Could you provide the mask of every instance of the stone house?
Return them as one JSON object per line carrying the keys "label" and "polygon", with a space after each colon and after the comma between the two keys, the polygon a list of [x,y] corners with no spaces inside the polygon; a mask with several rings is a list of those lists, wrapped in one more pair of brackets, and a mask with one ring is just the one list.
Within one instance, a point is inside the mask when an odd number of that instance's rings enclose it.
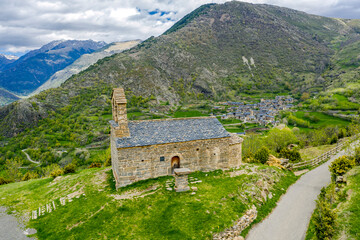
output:
{"label": "stone house", "polygon": [[242,139],[235,134],[231,134],[226,131],[218,120],[214,117],[204,117],[131,121],[127,121],[126,104],[127,103],[123,88],[115,88],[112,94],[112,104],[113,120],[110,121],[111,129],[111,138],[110,136],[112,166],[117,188],[127,185],[140,180],[168,175],[172,175],[175,168],[188,168],[193,171],[207,171],[219,169],[228,169],[238,167],[241,163],[241,151]]}

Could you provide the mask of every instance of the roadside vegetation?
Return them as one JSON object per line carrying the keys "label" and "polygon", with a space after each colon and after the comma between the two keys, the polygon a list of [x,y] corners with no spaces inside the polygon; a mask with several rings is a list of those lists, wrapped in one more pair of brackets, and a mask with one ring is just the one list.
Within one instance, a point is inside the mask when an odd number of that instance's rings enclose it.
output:
{"label": "roadside vegetation", "polygon": [[360,227],[360,209],[359,205],[360,197],[360,147],[357,146],[354,153],[349,156],[344,156],[337,159],[331,164],[329,168],[332,175],[332,180],[331,184],[323,188],[318,198],[316,208],[311,218],[306,237],[306,240],[329,239],[359,239]]}

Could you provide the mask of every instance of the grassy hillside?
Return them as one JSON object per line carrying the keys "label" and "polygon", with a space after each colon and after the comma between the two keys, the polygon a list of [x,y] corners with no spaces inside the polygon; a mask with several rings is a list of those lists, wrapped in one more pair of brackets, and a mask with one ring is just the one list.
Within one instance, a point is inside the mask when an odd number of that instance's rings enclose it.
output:
{"label": "grassy hillside", "polygon": [[[224,172],[220,170],[208,173],[196,172],[190,175],[191,182],[202,180],[198,183],[189,184],[199,189],[195,192],[178,193],[166,190],[167,186],[173,188],[173,177],[169,176],[140,182],[120,189],[116,193],[110,168],[100,169],[91,169],[53,179],[49,178],[32,180],[0,186],[0,205],[9,207],[9,211],[16,211],[19,216],[26,215],[44,205],[54,201],[56,208],[50,213],[46,213],[35,220],[30,220],[28,226],[38,230],[36,236],[40,239],[203,239],[210,239],[213,234],[231,226],[238,219],[254,204],[259,212],[257,222],[268,214],[280,197],[297,178],[290,172],[281,170],[271,167],[246,164],[236,171]],[[272,194],[272,198],[267,197],[265,202],[262,193],[266,187]],[[62,207],[59,199],[63,197],[72,198]]]}

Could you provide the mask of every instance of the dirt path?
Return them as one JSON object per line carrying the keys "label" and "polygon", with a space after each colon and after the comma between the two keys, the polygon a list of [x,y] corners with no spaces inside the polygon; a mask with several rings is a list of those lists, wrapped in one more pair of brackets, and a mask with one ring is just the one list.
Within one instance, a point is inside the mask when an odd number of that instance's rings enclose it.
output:
{"label": "dirt path", "polygon": [[273,212],[264,220],[251,229],[246,239],[251,240],[301,240],[305,238],[306,233],[309,221],[316,204],[315,201],[320,192],[321,188],[327,185],[332,181],[328,167],[331,163],[334,160],[340,156],[348,154],[348,151],[343,150],[334,156],[327,162],[315,169],[304,174],[295,184],[290,187],[285,195],[281,198]]}

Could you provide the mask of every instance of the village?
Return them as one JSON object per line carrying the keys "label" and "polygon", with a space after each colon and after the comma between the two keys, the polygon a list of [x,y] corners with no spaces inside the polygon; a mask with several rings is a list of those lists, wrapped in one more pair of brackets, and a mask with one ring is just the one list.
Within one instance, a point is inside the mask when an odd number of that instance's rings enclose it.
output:
{"label": "village", "polygon": [[[288,110],[293,107],[294,99],[288,96],[276,96],[275,99],[261,99],[259,103],[247,104],[242,103],[244,102],[227,102],[221,103],[222,105],[229,106],[226,110],[229,113],[221,115],[221,119],[236,119],[240,120],[244,123],[254,123],[263,126],[270,124],[276,127],[280,122],[274,118],[278,115],[279,111],[283,111]],[[215,105],[214,109],[220,109],[221,107]]]}

